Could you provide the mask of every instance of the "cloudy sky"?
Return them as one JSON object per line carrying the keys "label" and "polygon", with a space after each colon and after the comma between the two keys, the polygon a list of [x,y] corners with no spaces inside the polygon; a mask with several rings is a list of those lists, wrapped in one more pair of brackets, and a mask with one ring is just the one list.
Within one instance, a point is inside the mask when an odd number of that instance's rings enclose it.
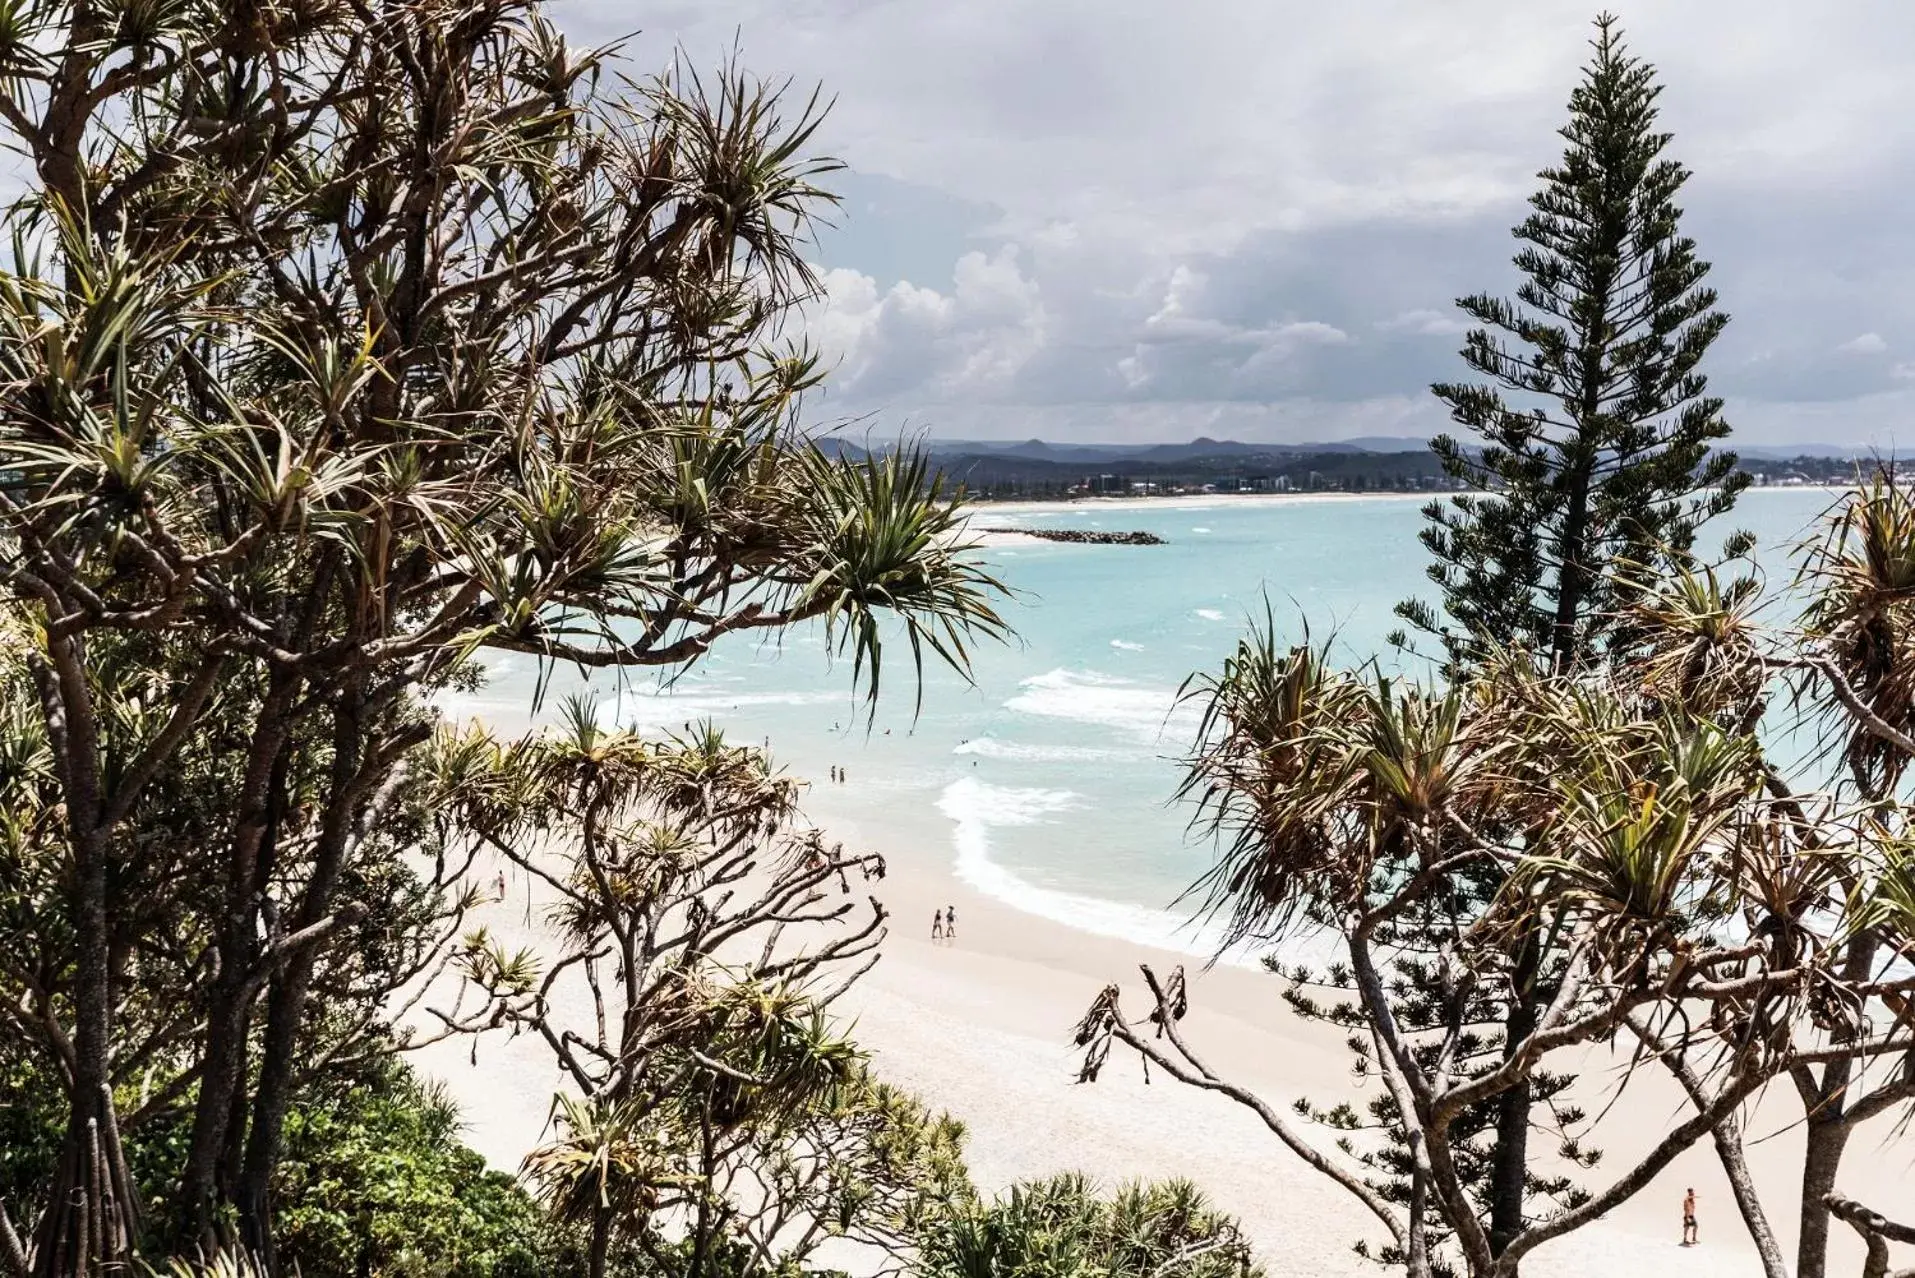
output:
{"label": "cloudy sky", "polygon": [[[1131,442],[1217,437],[1280,442],[1431,433],[1445,424],[1427,383],[1459,374],[1456,295],[1515,288],[1508,228],[1521,218],[1538,169],[1556,159],[1568,91],[1586,54],[1591,7],[1552,0],[665,0],[559,0],[551,11],[576,39],[598,42],[643,26],[630,48],[639,64],[659,65],[675,45],[710,65],[737,43],[749,69],[836,94],[823,146],[852,167],[837,183],[846,204],[817,250],[830,292],[810,331],[838,366],[831,392],[812,407],[819,419],[853,418],[881,434]],[[1670,153],[1692,169],[1685,217],[1733,321],[1706,366],[1748,443],[1823,441],[1915,448],[1915,5],[1905,0],[1641,0],[1617,3],[1634,49],[1661,68]]]}

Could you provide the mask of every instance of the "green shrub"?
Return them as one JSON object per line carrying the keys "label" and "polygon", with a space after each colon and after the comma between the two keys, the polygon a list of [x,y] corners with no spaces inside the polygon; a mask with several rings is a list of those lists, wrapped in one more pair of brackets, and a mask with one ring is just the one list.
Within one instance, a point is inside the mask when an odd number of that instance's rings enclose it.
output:
{"label": "green shrub", "polygon": [[918,1273],[925,1278],[1242,1278],[1262,1278],[1235,1219],[1214,1210],[1200,1190],[1186,1180],[1127,1184],[1105,1199],[1083,1175],[1072,1173],[1015,1187],[992,1202],[965,1205],[929,1228],[919,1244]]}
{"label": "green shrub", "polygon": [[402,1064],[382,1063],[371,1076],[332,1088],[292,1112],[287,1120],[285,1154],[275,1179],[280,1259],[289,1273],[295,1264],[304,1278],[345,1278],[368,1273],[386,1278],[526,1278],[553,1272],[543,1258],[553,1243],[541,1213],[510,1175],[487,1169],[482,1158],[460,1142],[458,1111],[437,1087],[421,1083]]}

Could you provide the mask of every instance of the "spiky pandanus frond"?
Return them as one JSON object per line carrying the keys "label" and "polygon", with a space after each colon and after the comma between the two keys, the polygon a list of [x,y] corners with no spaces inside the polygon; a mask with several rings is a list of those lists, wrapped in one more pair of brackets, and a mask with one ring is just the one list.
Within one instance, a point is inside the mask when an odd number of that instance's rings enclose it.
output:
{"label": "spiky pandanus frond", "polygon": [[[1820,538],[1806,545],[1800,579],[1812,592],[1802,620],[1804,635],[1818,652],[1822,678],[1840,681],[1881,724],[1908,735],[1915,727],[1915,494],[1896,472],[1883,468],[1830,508]],[[1893,787],[1910,762],[1905,752],[1838,706],[1831,706],[1829,740],[1859,781],[1878,793]]]}
{"label": "spiky pandanus frond", "polygon": [[1363,721],[1364,685],[1329,665],[1326,649],[1305,644],[1284,648],[1276,636],[1272,617],[1242,640],[1217,675],[1203,675],[1186,684],[1183,695],[1203,704],[1196,754],[1189,760],[1179,796],[1197,804],[1192,826],[1221,841],[1216,864],[1191,890],[1205,896],[1207,908],[1227,913],[1230,938],[1276,934],[1320,901],[1330,904],[1366,888],[1370,866],[1342,840],[1337,825],[1363,784],[1353,731]]}
{"label": "spiky pandanus frond", "polygon": [[195,1261],[175,1259],[162,1268],[144,1266],[144,1272],[151,1278],[268,1278],[269,1268],[256,1257],[244,1251],[224,1251],[208,1259]]}
{"label": "spiky pandanus frond", "polygon": [[1760,756],[1751,737],[1729,734],[1705,722],[1690,724],[1667,719],[1656,722],[1632,748],[1594,752],[1556,777],[1558,820],[1539,850],[1526,857],[1505,891],[1502,908],[1562,918],[1591,941],[1594,956],[1620,970],[1639,970],[1699,926],[1720,919],[1728,908],[1745,805],[1761,786]]}
{"label": "spiky pandanus frond", "polygon": [[915,665],[929,654],[960,670],[967,667],[971,642],[1004,637],[1010,631],[990,602],[1005,589],[977,558],[960,495],[946,491],[923,454],[901,450],[856,461],[827,458],[815,448],[808,452],[804,474],[813,496],[806,509],[809,535],[794,565],[804,575],[798,583],[796,610],[822,619],[830,646],[851,657],[854,673],[865,677],[869,697],[875,697],[880,682],[885,626],[890,616],[902,623],[904,642]]}
{"label": "spiky pandanus frond", "polygon": [[1631,593],[1622,624],[1621,650],[1633,653],[1628,664],[1640,681],[1641,693],[1655,705],[1688,714],[1734,722],[1750,721],[1761,712],[1768,675],[1758,638],[1756,617],[1760,604],[1760,583],[1751,575],[1725,580],[1717,567],[1680,564],[1651,579],[1651,584]]}
{"label": "spiky pandanus frond", "polygon": [[1493,767],[1504,746],[1486,739],[1467,717],[1469,699],[1457,689],[1433,691],[1380,679],[1366,699],[1368,713],[1357,735],[1374,839],[1388,850],[1396,850],[1410,832],[1433,838],[1449,814],[1473,811],[1502,785]]}
{"label": "spiky pandanus frond", "polygon": [[1906,833],[1898,835],[1877,829],[1877,837],[1869,842],[1870,862],[1868,874],[1851,885],[1850,929],[1871,928],[1905,961],[1915,959],[1915,839]]}
{"label": "spiky pandanus frond", "polygon": [[657,1125],[639,1104],[628,1102],[586,1102],[563,1094],[554,1099],[552,1119],[556,1137],[525,1156],[521,1171],[556,1218],[574,1226],[587,1225],[607,1210],[624,1220],[645,1222],[664,1195],[680,1185],[682,1178],[674,1173]]}

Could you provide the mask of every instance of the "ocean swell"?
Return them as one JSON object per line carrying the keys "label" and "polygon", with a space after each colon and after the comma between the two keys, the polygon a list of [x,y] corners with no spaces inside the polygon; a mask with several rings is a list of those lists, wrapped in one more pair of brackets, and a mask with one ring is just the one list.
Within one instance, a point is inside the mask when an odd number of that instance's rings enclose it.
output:
{"label": "ocean swell", "polygon": [[[1217,955],[1221,938],[1216,928],[1165,909],[1107,900],[1036,885],[991,857],[992,830],[1049,823],[1054,818],[1082,806],[1082,799],[1073,792],[994,786],[968,776],[946,785],[936,806],[953,824],[956,875],[965,885],[1021,911],[1079,930],[1207,960]],[[1224,953],[1219,960],[1232,965],[1257,966],[1255,954],[1236,950]]]}
{"label": "ocean swell", "polygon": [[1121,731],[1144,743],[1183,746],[1194,732],[1196,721],[1190,707],[1179,705],[1175,689],[1085,671],[1060,668],[1021,680],[1019,694],[1004,703],[1006,709],[1027,715],[1065,720]]}
{"label": "ocean swell", "polygon": [[982,737],[964,741],[953,749],[954,754],[979,756],[983,758],[1019,762],[1107,762],[1138,758],[1141,752],[1089,747],[1037,745]]}

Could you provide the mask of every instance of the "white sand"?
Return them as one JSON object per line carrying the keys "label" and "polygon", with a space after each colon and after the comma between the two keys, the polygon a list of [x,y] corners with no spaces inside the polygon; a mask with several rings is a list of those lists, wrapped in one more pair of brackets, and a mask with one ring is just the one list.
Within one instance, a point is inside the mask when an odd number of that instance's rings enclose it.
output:
{"label": "white sand", "polygon": [[[972,1173],[986,1189],[1067,1169],[1082,1169],[1109,1185],[1131,1177],[1189,1176],[1244,1222],[1272,1275],[1373,1277],[1379,1271],[1349,1250],[1357,1238],[1380,1239],[1382,1232],[1339,1188],[1292,1156],[1247,1110],[1158,1076],[1146,1082],[1136,1061],[1114,1050],[1101,1082],[1078,1086],[1069,1032],[1103,984],[1118,981],[1141,1012],[1139,962],[1166,969],[1188,959],[1078,932],[1023,913],[963,888],[943,867],[948,853],[921,834],[892,843],[856,823],[850,793],[815,794],[814,811],[851,844],[883,847],[894,872],[875,888],[894,913],[884,960],[840,1005],[883,1074],[966,1121]],[[1540,1278],[1576,1278],[1669,1271],[1701,1278],[1762,1273],[1707,1141],[1682,1155],[1655,1184],[1600,1223],[1533,1252],[1524,1272]],[[1355,1095],[1341,1034],[1297,1022],[1280,1003],[1278,978],[1239,968],[1193,969],[1193,1010],[1185,1031],[1218,1071],[1286,1108],[1300,1094],[1325,1102]],[[448,1044],[423,1054],[422,1064],[447,1082],[467,1115],[471,1142],[499,1167],[512,1168],[541,1135],[556,1078],[542,1043],[493,1035],[479,1043]],[[1679,1111],[1676,1095],[1658,1076],[1643,1076],[1609,1112],[1593,1141],[1608,1157],[1583,1183],[1602,1184],[1646,1148]],[[1883,1148],[1891,1128],[1884,1122],[1853,1140],[1842,1187],[1892,1214],[1909,1215],[1909,1147]],[[1793,1182],[1799,1174],[1800,1140],[1787,1130],[1750,1149],[1773,1222],[1793,1255]],[[487,908],[489,926],[514,945],[539,942],[520,884],[508,906]],[[1749,1124],[1753,1136],[1769,1136],[1800,1112],[1792,1096],[1778,1091]],[[1678,1247],[1681,1194],[1691,1184],[1699,1192],[1703,1245]],[[948,903],[958,908],[958,939],[948,946],[928,942],[930,913]],[[1838,1221],[1832,1274],[1859,1272],[1861,1249]],[[1584,1076],[1588,1109],[1601,1109],[1615,1080],[1599,1064]]]}

